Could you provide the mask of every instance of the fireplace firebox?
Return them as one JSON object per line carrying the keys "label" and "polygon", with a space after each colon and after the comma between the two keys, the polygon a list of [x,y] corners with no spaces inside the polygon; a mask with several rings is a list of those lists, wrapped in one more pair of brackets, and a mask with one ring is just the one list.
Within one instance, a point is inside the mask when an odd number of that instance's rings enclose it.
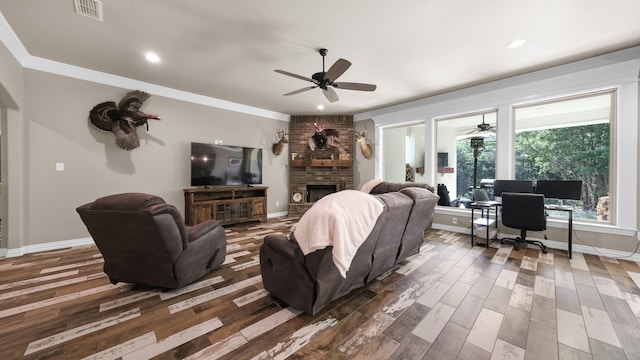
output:
{"label": "fireplace firebox", "polygon": [[318,185],[307,185],[306,188],[307,198],[307,202],[314,202],[327,195],[333,193],[337,191],[337,185],[333,184],[320,184]]}

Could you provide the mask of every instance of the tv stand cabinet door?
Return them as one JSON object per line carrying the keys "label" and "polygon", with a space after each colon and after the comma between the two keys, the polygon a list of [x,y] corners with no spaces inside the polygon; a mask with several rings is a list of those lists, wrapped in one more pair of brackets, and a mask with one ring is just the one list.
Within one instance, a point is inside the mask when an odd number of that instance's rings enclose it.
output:
{"label": "tv stand cabinet door", "polygon": [[259,199],[254,199],[251,203],[251,218],[255,220],[259,220],[266,221],[266,206],[264,197]]}

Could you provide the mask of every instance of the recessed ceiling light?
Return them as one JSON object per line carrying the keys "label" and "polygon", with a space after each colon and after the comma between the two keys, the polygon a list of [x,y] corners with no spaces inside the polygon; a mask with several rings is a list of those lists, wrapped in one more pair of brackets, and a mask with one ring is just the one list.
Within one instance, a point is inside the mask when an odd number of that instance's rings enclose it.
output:
{"label": "recessed ceiling light", "polygon": [[322,104],[318,104],[317,106],[317,110],[319,111],[324,109],[324,106]]}
{"label": "recessed ceiling light", "polygon": [[149,52],[145,54],[145,58],[150,62],[155,63],[157,63],[161,61],[160,57],[155,53],[151,52]]}
{"label": "recessed ceiling light", "polygon": [[526,42],[526,40],[520,39],[521,40],[516,40],[512,42],[508,45],[508,48],[513,49],[517,48],[525,44]]}

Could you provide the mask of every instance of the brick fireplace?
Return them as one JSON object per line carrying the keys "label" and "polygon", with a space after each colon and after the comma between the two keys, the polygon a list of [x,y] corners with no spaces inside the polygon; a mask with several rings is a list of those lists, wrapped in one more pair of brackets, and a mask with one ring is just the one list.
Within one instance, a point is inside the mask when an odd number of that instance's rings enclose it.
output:
{"label": "brick fireplace", "polygon": [[[316,116],[292,116],[289,132],[289,147],[290,175],[289,182],[291,194],[288,210],[290,216],[300,216],[321,197],[334,192],[353,188],[353,154],[355,142],[353,132],[353,117],[349,115],[338,115]],[[335,129],[339,135],[330,148],[312,151],[308,142],[315,132],[314,123],[316,123],[324,129]],[[302,196],[295,200],[293,194],[300,193]]]}

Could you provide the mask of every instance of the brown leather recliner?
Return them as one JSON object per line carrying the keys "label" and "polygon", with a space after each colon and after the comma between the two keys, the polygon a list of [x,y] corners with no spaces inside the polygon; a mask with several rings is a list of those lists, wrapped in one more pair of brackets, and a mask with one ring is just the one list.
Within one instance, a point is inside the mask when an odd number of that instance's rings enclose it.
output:
{"label": "brown leather recliner", "polygon": [[217,221],[211,220],[189,227],[185,226],[182,216],[174,206],[167,204],[158,196],[139,193],[124,193],[102,197],[76,209],[104,258],[104,270],[112,283],[123,282],[166,288],[178,288],[193,282],[212,271],[224,262],[226,254],[226,237],[224,229]]}

